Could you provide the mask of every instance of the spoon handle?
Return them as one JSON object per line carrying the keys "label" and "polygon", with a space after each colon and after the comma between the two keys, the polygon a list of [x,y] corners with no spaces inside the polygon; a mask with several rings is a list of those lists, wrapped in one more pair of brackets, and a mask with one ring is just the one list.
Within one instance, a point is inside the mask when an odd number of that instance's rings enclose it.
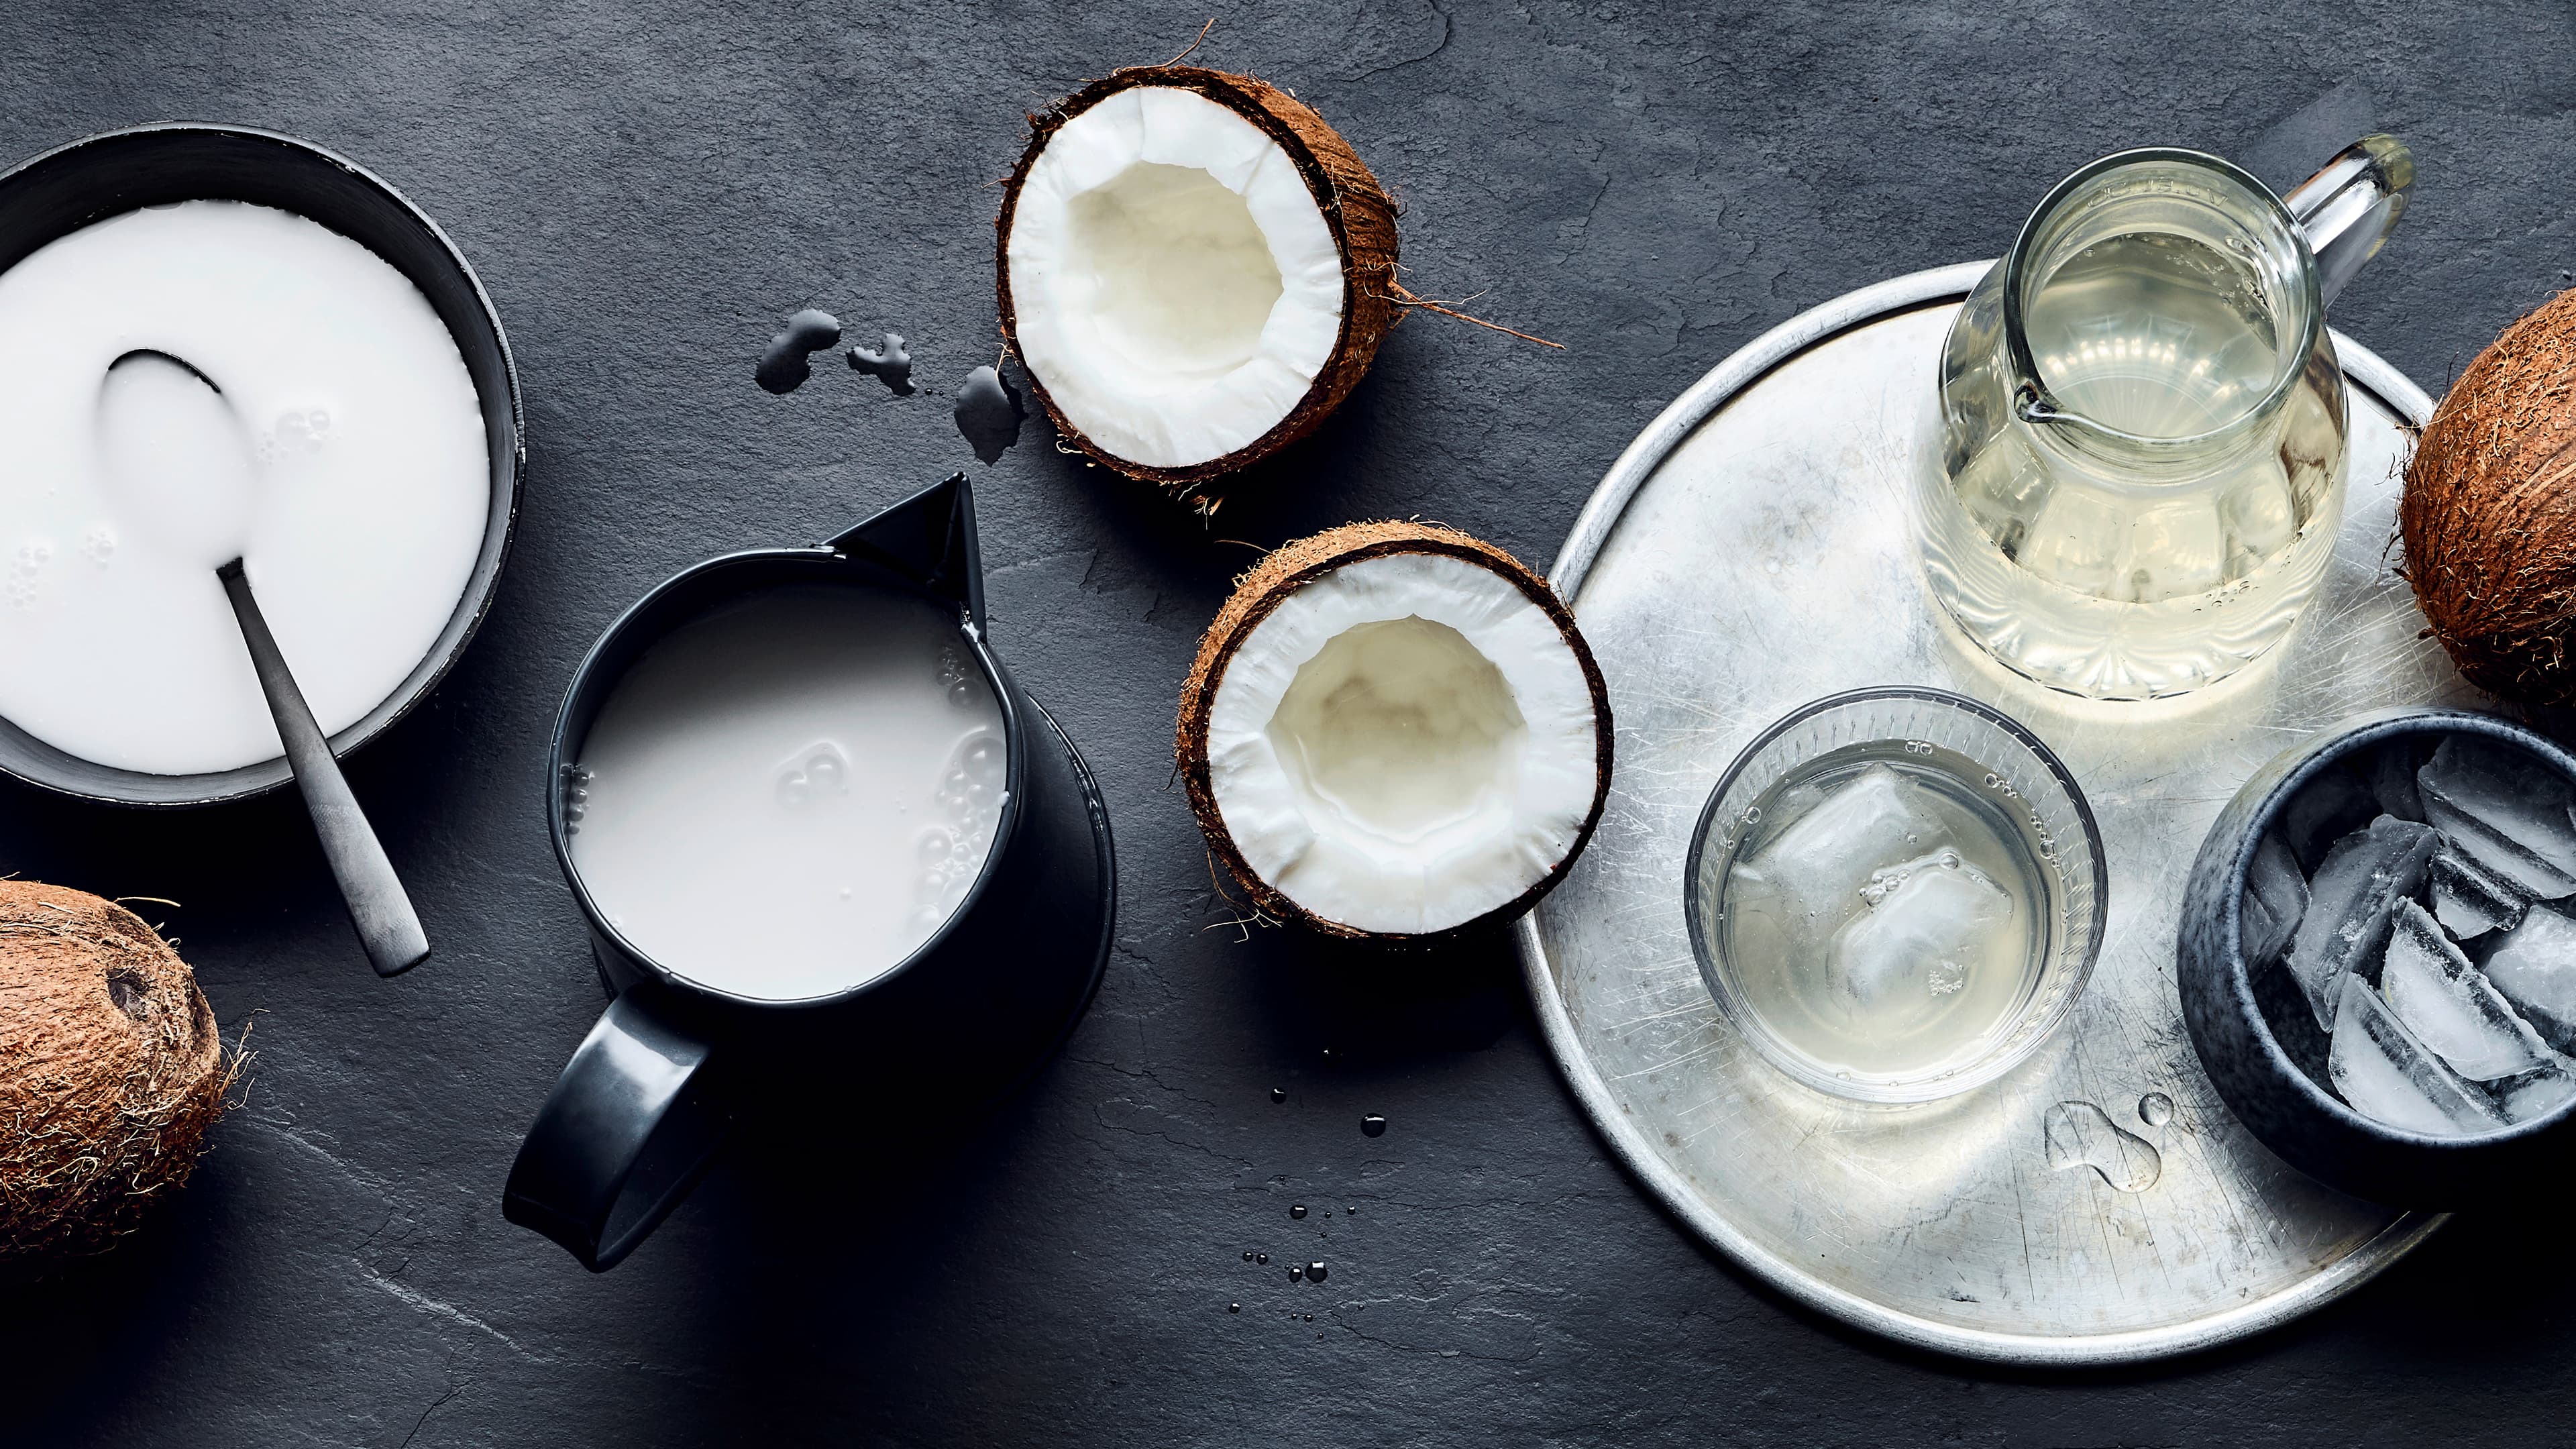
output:
{"label": "spoon handle", "polygon": [[369,959],[380,976],[393,976],[419,963],[431,952],[425,933],[402,884],[349,787],[254,598],[239,560],[218,570],[324,852]]}

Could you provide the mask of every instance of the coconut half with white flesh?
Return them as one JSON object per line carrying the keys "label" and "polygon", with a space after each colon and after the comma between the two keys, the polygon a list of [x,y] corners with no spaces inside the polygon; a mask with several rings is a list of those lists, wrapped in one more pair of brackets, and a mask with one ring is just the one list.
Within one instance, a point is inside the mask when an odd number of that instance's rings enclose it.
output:
{"label": "coconut half with white flesh", "polygon": [[1568,871],[1598,822],[1612,772],[1612,723],[1603,678],[1568,609],[1541,579],[1502,549],[1434,524],[1390,522],[1347,525],[1280,548],[1244,576],[1208,630],[1181,696],[1176,751],[1191,802],[1213,853],[1263,913],[1340,936],[1425,939],[1500,922],[1527,909]]}
{"label": "coconut half with white flesh", "polygon": [[1004,335],[1065,442],[1116,471],[1190,493],[1312,431],[1360,380],[1397,313],[1393,297],[1398,246],[1393,205],[1357,153],[1310,108],[1265,82],[1192,66],[1123,69],[1031,117],[1032,137],[1005,190],[997,225],[999,314]]}

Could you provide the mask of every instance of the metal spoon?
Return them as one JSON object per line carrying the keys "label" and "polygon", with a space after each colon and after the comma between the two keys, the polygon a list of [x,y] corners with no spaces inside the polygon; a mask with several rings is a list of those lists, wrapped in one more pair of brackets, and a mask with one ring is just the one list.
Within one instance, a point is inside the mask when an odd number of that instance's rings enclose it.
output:
{"label": "metal spoon", "polygon": [[239,422],[216,385],[184,360],[143,348],[122,354],[108,368],[100,399],[101,440],[111,483],[130,512],[149,521],[156,539],[209,559],[231,604],[287,757],[366,954],[380,976],[396,975],[425,959],[431,951],[417,913],[348,785],[253,596],[241,559],[251,511],[250,465]]}

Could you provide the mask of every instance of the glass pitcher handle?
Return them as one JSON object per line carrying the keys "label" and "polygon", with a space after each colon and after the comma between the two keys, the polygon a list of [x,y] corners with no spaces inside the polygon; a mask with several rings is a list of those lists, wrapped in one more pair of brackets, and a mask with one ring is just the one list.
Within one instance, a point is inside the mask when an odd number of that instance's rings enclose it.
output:
{"label": "glass pitcher handle", "polygon": [[2349,145],[2319,171],[2282,198],[2307,237],[2317,265],[2321,301],[2329,302],[2378,251],[2404,212],[2414,176],[2411,151],[2394,136],[2373,133]]}

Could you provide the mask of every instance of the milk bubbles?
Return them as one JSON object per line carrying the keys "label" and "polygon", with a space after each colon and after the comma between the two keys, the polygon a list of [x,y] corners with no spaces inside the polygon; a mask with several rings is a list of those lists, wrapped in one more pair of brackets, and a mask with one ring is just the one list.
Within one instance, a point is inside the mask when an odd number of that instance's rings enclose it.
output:
{"label": "milk bubbles", "polygon": [[12,554],[4,582],[0,580],[0,594],[10,605],[22,609],[32,608],[40,595],[44,573],[53,558],[54,546],[49,538],[38,536],[23,541]]}
{"label": "milk bubbles", "polygon": [[[1007,752],[999,728],[985,727],[965,737],[951,755],[933,797],[939,819],[924,828],[916,843],[921,872],[915,884],[912,923],[927,933],[935,930],[962,904],[984,862],[1007,795]],[[973,687],[963,680],[943,679],[943,687],[955,703],[959,691]],[[958,708],[973,703],[971,694]]]}
{"label": "milk bubbles", "polygon": [[290,408],[277,414],[268,428],[257,436],[254,445],[255,456],[261,464],[276,465],[320,454],[336,428],[335,416],[328,406],[314,406],[309,408]]}
{"label": "milk bubbles", "polygon": [[835,741],[823,740],[810,745],[777,769],[773,792],[780,805],[791,810],[807,808],[847,793],[850,770],[848,753]]}

